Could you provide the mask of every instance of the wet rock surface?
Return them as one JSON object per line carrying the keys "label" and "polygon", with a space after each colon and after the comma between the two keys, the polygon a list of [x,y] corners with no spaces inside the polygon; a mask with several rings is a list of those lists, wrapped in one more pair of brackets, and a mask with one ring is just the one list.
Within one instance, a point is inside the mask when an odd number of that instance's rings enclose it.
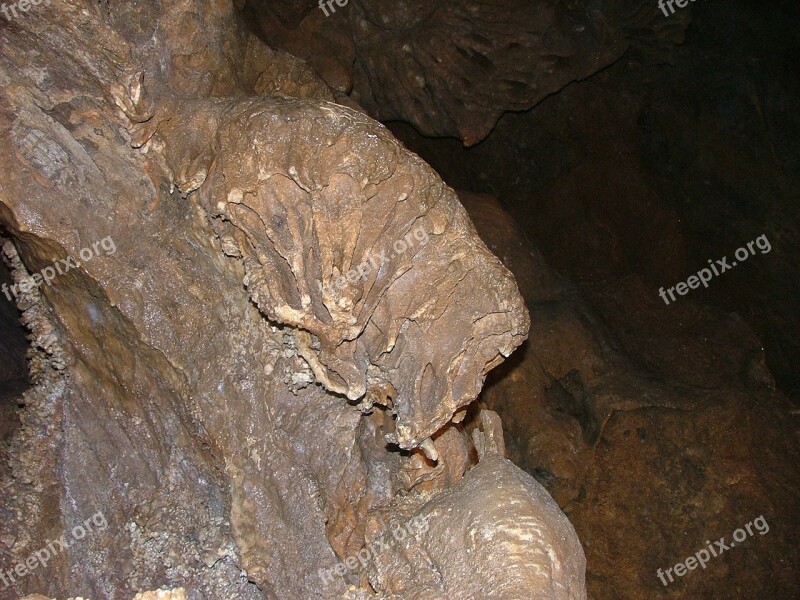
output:
{"label": "wet rock surface", "polygon": [[[3,599],[31,595],[120,599],[160,597],[156,589],[183,587],[188,598],[384,598],[413,585],[416,570],[430,567],[418,554],[406,559],[413,571],[385,580],[370,562],[349,566],[380,531],[376,527],[429,505],[466,525],[471,505],[494,493],[495,503],[476,507],[483,535],[507,536],[511,546],[489,544],[473,557],[459,539],[444,540],[442,523],[429,531],[438,586],[457,597],[584,597],[582,550],[566,518],[533,480],[498,455],[503,444],[497,415],[466,410],[490,371],[527,337],[528,314],[511,275],[480,240],[455,195],[428,166],[362,113],[328,102],[335,94],[301,60],[266,47],[247,31],[231,4],[205,2],[113,5],[68,2],[37,7],[0,29],[0,135],[2,139],[0,211],[6,263],[20,289],[18,319],[28,329],[30,389],[17,399],[19,423],[2,442],[0,560]],[[535,520],[537,532],[503,530],[492,518],[505,501],[504,518]],[[526,571],[502,590],[493,584],[503,564],[524,566]],[[508,483],[506,493],[488,488],[496,470]]]}
{"label": "wet rock surface", "polygon": [[[0,598],[316,598],[587,598],[798,598],[800,424],[797,409],[797,124],[796,5],[699,4],[665,18],[654,1],[377,1],[267,3],[260,0],[102,3],[69,0],[28,6],[0,26],[0,229],[4,262],[0,282],[18,286],[15,301],[0,308]],[[703,289],[666,304],[656,293],[761,236],[772,245]],[[455,186],[483,193],[456,193],[393,132]]]}

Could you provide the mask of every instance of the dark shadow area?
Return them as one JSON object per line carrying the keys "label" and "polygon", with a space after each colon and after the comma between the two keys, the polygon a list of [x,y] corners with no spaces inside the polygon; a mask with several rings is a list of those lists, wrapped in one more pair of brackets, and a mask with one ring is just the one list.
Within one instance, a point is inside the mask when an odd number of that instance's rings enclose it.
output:
{"label": "dark shadow area", "polygon": [[20,321],[20,312],[13,301],[12,280],[10,272],[0,260],[0,443],[7,439],[16,427],[18,422],[16,416],[17,400],[29,386],[26,354],[28,346],[25,329]]}
{"label": "dark shadow area", "polygon": [[[389,127],[407,146],[425,159],[454,187],[493,194],[500,200],[551,265],[577,284],[615,330],[630,328],[623,308],[656,298],[666,320],[679,318],[675,305],[707,305],[743,318],[759,335],[776,385],[797,404],[800,400],[800,272],[796,266],[800,260],[800,123],[800,41],[796,29],[800,16],[797,4],[781,2],[771,5],[742,1],[724,4],[696,3],[686,39],[670,60],[657,61],[633,48],[618,62],[584,81],[572,84],[525,113],[506,114],[487,140],[467,150],[457,140],[423,138],[408,124],[390,122]],[[726,258],[731,268],[681,296],[675,287],[715,261]],[[659,289],[673,289],[674,301],[659,300]],[[632,358],[645,360],[634,346],[628,348]],[[629,277],[641,282],[637,289],[627,283]],[[640,337],[655,335],[655,331],[643,330]]]}

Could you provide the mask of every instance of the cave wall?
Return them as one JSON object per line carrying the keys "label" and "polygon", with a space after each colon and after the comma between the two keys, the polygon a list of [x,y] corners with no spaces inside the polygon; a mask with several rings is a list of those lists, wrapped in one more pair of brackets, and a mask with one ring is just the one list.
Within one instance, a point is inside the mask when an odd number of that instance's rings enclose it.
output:
{"label": "cave wall", "polygon": [[[750,597],[795,598],[800,591],[794,571],[800,540],[797,490],[800,485],[797,409],[775,386],[758,333],[741,317],[700,303],[679,304],[666,316],[660,298],[647,298],[648,285],[630,277],[626,284],[589,295],[551,267],[499,202],[488,194],[458,194],[485,242],[516,275],[531,315],[531,335],[519,352],[490,375],[480,400],[502,415],[510,457],[542,483],[574,523],[587,552],[587,591],[593,599]],[[702,568],[671,580],[663,572],[699,549],[708,538],[731,542],[731,533],[761,516],[760,529]]]}
{"label": "cave wall", "polygon": [[[678,301],[707,303],[742,316],[761,335],[771,370],[784,393],[797,402],[798,320],[797,301],[800,291],[796,264],[799,252],[797,198],[800,181],[797,140],[800,130],[794,107],[800,94],[797,75],[798,37],[791,25],[800,18],[794,3],[779,3],[771,11],[754,2],[739,2],[729,6],[697,4],[685,43],[673,49],[674,57],[657,60],[635,47],[610,68],[543,101],[534,111],[504,115],[493,133],[484,143],[467,151],[456,140],[427,140],[403,123],[391,124],[392,130],[412,149],[424,156],[453,187],[491,193],[500,199],[553,267],[578,282],[597,302],[631,278],[642,278],[648,298],[707,267],[707,261],[733,256],[735,250],[764,235],[770,243],[769,253],[758,250],[753,258]],[[665,317],[676,306],[663,306]]]}
{"label": "cave wall", "polygon": [[[0,136],[9,152],[1,156],[0,223],[7,238],[3,258],[20,290],[16,303],[29,339],[28,373],[33,387],[16,399],[19,426],[1,446],[0,564],[4,565],[1,598],[32,594],[127,599],[144,590],[182,587],[191,598],[277,598],[510,597],[584,598],[584,555],[571,524],[538,482],[507,461],[498,415],[485,410],[467,413],[487,374],[527,337],[528,315],[512,275],[480,240],[452,189],[363,111],[330,102],[337,95],[299,59],[257,40],[230,2],[133,2],[124,6],[80,1],[36,6],[0,28]],[[408,521],[433,515],[436,522],[365,562],[353,559]],[[518,574],[498,587],[501,564]],[[512,527],[516,514],[539,533]],[[41,276],[57,265],[59,271],[46,283]]]}

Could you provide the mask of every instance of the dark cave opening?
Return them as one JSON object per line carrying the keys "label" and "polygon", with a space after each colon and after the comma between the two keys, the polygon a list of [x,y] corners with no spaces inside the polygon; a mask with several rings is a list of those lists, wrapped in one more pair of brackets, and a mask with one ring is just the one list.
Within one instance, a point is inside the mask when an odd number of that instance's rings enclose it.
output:
{"label": "dark cave opening", "polygon": [[[624,338],[671,336],[671,321],[683,321],[696,306],[709,307],[720,318],[743,319],[759,339],[776,387],[796,404],[800,404],[800,342],[798,258],[794,229],[800,220],[797,201],[799,149],[790,132],[800,130],[797,114],[786,110],[800,95],[800,84],[795,76],[800,49],[790,27],[796,7],[770,11],[746,2],[697,5],[685,40],[668,60],[657,61],[635,45],[618,62],[585,80],[571,84],[526,112],[505,114],[487,139],[467,149],[457,139],[424,137],[406,122],[387,122],[396,137],[435,168],[452,187],[496,196],[548,263],[575,283],[617,330],[630,330]],[[633,306],[655,299],[663,330],[628,323]],[[651,362],[634,341],[625,348],[636,360]],[[707,284],[690,279],[705,268],[715,270]],[[717,274],[718,261],[727,261],[728,268]],[[616,310],[620,305],[628,308],[627,316]],[[739,352],[733,339],[730,354]],[[649,321],[640,313],[633,320]]]}
{"label": "dark cave opening", "polygon": [[20,312],[15,303],[12,288],[14,282],[10,272],[4,263],[0,260],[0,443],[6,440],[15,429],[17,424],[16,413],[20,396],[30,385],[28,378],[27,357],[28,343],[25,329],[20,320]]}

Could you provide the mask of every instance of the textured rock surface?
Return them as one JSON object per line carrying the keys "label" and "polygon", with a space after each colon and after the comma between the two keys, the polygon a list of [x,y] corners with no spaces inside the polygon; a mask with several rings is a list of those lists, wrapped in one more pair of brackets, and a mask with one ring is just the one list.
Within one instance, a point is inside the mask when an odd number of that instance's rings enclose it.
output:
{"label": "textured rock surface", "polygon": [[[2,459],[2,453],[3,441],[7,440],[18,424],[16,416],[16,399],[24,390],[27,385],[27,371],[26,360],[27,344],[25,336],[25,330],[19,322],[19,313],[14,304],[6,299],[5,295],[0,295],[0,470],[5,469],[5,463]],[[7,269],[0,262],[0,285],[12,285],[13,281]],[[0,247],[3,241],[0,237]]]}
{"label": "textured rock surface", "polygon": [[[464,413],[488,372],[526,338],[529,318],[510,274],[480,241],[454,194],[433,171],[362,114],[327,102],[334,94],[296,58],[268,49],[244,29],[229,2],[171,2],[112,5],[81,2],[41,5],[0,29],[0,141],[10,151],[0,156],[0,216],[8,264],[18,285],[58,260],[73,264],[49,284],[22,291],[17,302],[29,332],[32,388],[19,398],[18,424],[1,444],[6,465],[0,473],[0,568],[9,569],[64,535],[48,560],[0,591],[0,598],[37,594],[129,600],[138,590],[183,586],[191,598],[380,598],[392,593],[360,568],[323,584],[320,574],[362,550],[376,536],[375,519],[391,520],[430,501],[455,518],[469,507],[445,494],[456,486],[462,498],[479,498],[486,476],[469,475],[502,446],[497,417]],[[497,589],[480,589],[504,563],[526,564],[542,545],[563,548],[550,577],[517,579],[514,594],[527,598],[539,583],[568,586],[573,598],[583,597],[580,546],[565,521],[529,479],[503,461],[511,500],[520,498],[519,515],[569,537],[566,541],[517,536],[517,549],[488,547],[472,564],[475,582],[460,581],[456,569],[439,581],[450,591],[499,598]],[[372,268],[362,278],[345,276],[367,260]]]}
{"label": "textured rock surface", "polygon": [[[0,329],[3,333],[3,343],[0,347],[0,391],[0,397],[6,398],[3,391],[11,389],[18,389],[20,384],[27,378],[27,368],[24,358],[27,346],[24,329],[19,325],[19,314],[12,300],[8,301],[4,293],[0,298]],[[4,266],[0,266],[0,285],[12,285],[13,281],[8,271]],[[10,291],[11,290],[7,287],[3,289]]]}
{"label": "textured rock surface", "polygon": [[[419,509],[417,517],[429,522],[429,530],[418,539],[410,536],[379,557],[371,581],[389,592],[389,598],[445,600],[456,597],[466,600],[480,600],[490,594],[505,599],[574,599],[586,597],[582,578],[573,576],[585,570],[585,560],[572,526],[546,491],[540,484],[497,453],[490,453],[455,486],[439,495]],[[503,569],[494,568],[498,557],[502,557]]]}
{"label": "textured rock surface", "polygon": [[294,2],[292,12],[262,0],[250,0],[249,6],[259,22],[262,37],[307,59],[333,87],[346,92],[352,87],[354,96],[376,119],[408,121],[425,135],[458,137],[470,146],[485,138],[505,111],[526,110],[573,81],[585,78],[617,60],[632,43],[658,51],[681,39],[690,14],[687,10],[666,21],[655,3],[638,0],[619,0],[592,5],[558,0],[458,0],[405,0],[388,3],[381,0],[352,0],[343,8],[323,11],[315,2]]}
{"label": "textured rock surface", "polygon": [[[414,448],[450,420],[454,413],[476,397],[487,371],[522,342],[528,325],[513,281],[475,236],[457,199],[425,164],[403,150],[386,130],[361,114],[333,104],[317,104],[295,99],[185,102],[157,99],[152,109],[138,76],[133,81],[140,103],[125,108],[130,118],[152,117],[145,123],[131,125],[136,146],[153,146],[165,160],[169,176],[184,194],[199,188],[198,200],[217,221],[215,228],[228,255],[242,259],[248,289],[255,304],[272,322],[287,325],[292,344],[311,369],[308,379],[354,401],[364,398],[368,410],[375,402],[394,408],[397,418],[395,439],[403,449]],[[125,107],[132,90],[118,88],[118,102]]]}
{"label": "textured rock surface", "polygon": [[[592,79],[570,86],[526,113],[504,116],[486,142],[466,151],[457,140],[423,140],[408,126],[392,125],[393,131],[437,169],[451,185],[495,193],[513,214],[504,230],[493,202],[467,208],[486,243],[515,273],[531,312],[531,341],[503,367],[504,380],[489,384],[482,398],[505,419],[509,456],[544,483],[571,519],[585,546],[590,598],[798,598],[797,578],[799,450],[798,317],[800,240],[797,197],[800,181],[797,63],[797,3],[779,1],[769,12],[744,1],[724,5],[696,3],[687,40],[669,64],[653,64],[634,51]],[[671,286],[764,233],[772,244],[770,254],[758,255],[668,307],[658,296],[659,286]],[[665,587],[655,576],[703,547],[705,541],[725,537],[763,513],[771,529]],[[542,273],[542,262],[577,284],[569,285],[553,271]],[[522,229],[536,247],[523,250]]]}
{"label": "textured rock surface", "polygon": [[[427,160],[454,188],[487,191],[498,197],[551,265],[591,295],[594,289],[613,288],[642,291],[642,298],[631,298],[632,305],[651,300],[661,287],[673,286],[707,265],[707,259],[732,258],[734,251],[764,233],[772,244],[770,254],[758,255],[714,280],[708,289],[691,291],[692,298],[726,312],[737,312],[758,334],[779,387],[796,403],[800,405],[800,312],[797,307],[800,296],[800,204],[796,201],[800,182],[800,118],[794,107],[800,104],[800,84],[795,56],[800,55],[800,39],[792,24],[800,20],[800,5],[782,0],[767,12],[746,1],[730,5],[692,3],[693,24],[685,43],[675,50],[673,61],[654,63],[633,50],[606,70],[543,101],[531,112],[504,115],[486,142],[466,151],[458,141],[422,140],[407,127],[390,127],[409,147]],[[624,287],[631,275],[644,281],[646,287]],[[661,300],[666,323],[675,304],[666,307]]]}
{"label": "textured rock surface", "polygon": [[[650,302],[629,302],[643,295],[642,284],[633,280],[627,284],[639,288],[607,287],[593,295],[604,316],[544,263],[529,242],[491,197],[461,194],[479,233],[515,273],[521,289],[537,291],[526,299],[531,315],[531,337],[520,352],[491,375],[481,399],[504,417],[510,456],[543,483],[572,520],[587,552],[587,589],[591,598],[715,598],[722,592],[736,597],[795,598],[800,593],[794,567],[800,559],[799,490],[800,432],[797,410],[776,390],[757,337],[741,318],[700,306],[687,299],[667,318],[657,296]],[[712,560],[704,571],[690,572],[665,589],[655,570],[669,568],[704,547],[706,540],[730,539],[733,532],[763,514],[770,529]]]}
{"label": "textured rock surface", "polygon": [[[174,590],[162,590],[142,592],[135,595],[133,600],[186,600],[185,590],[179,588]],[[25,596],[22,600],[52,600],[47,597],[37,594]],[[81,597],[77,597],[75,598],[71,598],[68,600],[88,600]]]}

